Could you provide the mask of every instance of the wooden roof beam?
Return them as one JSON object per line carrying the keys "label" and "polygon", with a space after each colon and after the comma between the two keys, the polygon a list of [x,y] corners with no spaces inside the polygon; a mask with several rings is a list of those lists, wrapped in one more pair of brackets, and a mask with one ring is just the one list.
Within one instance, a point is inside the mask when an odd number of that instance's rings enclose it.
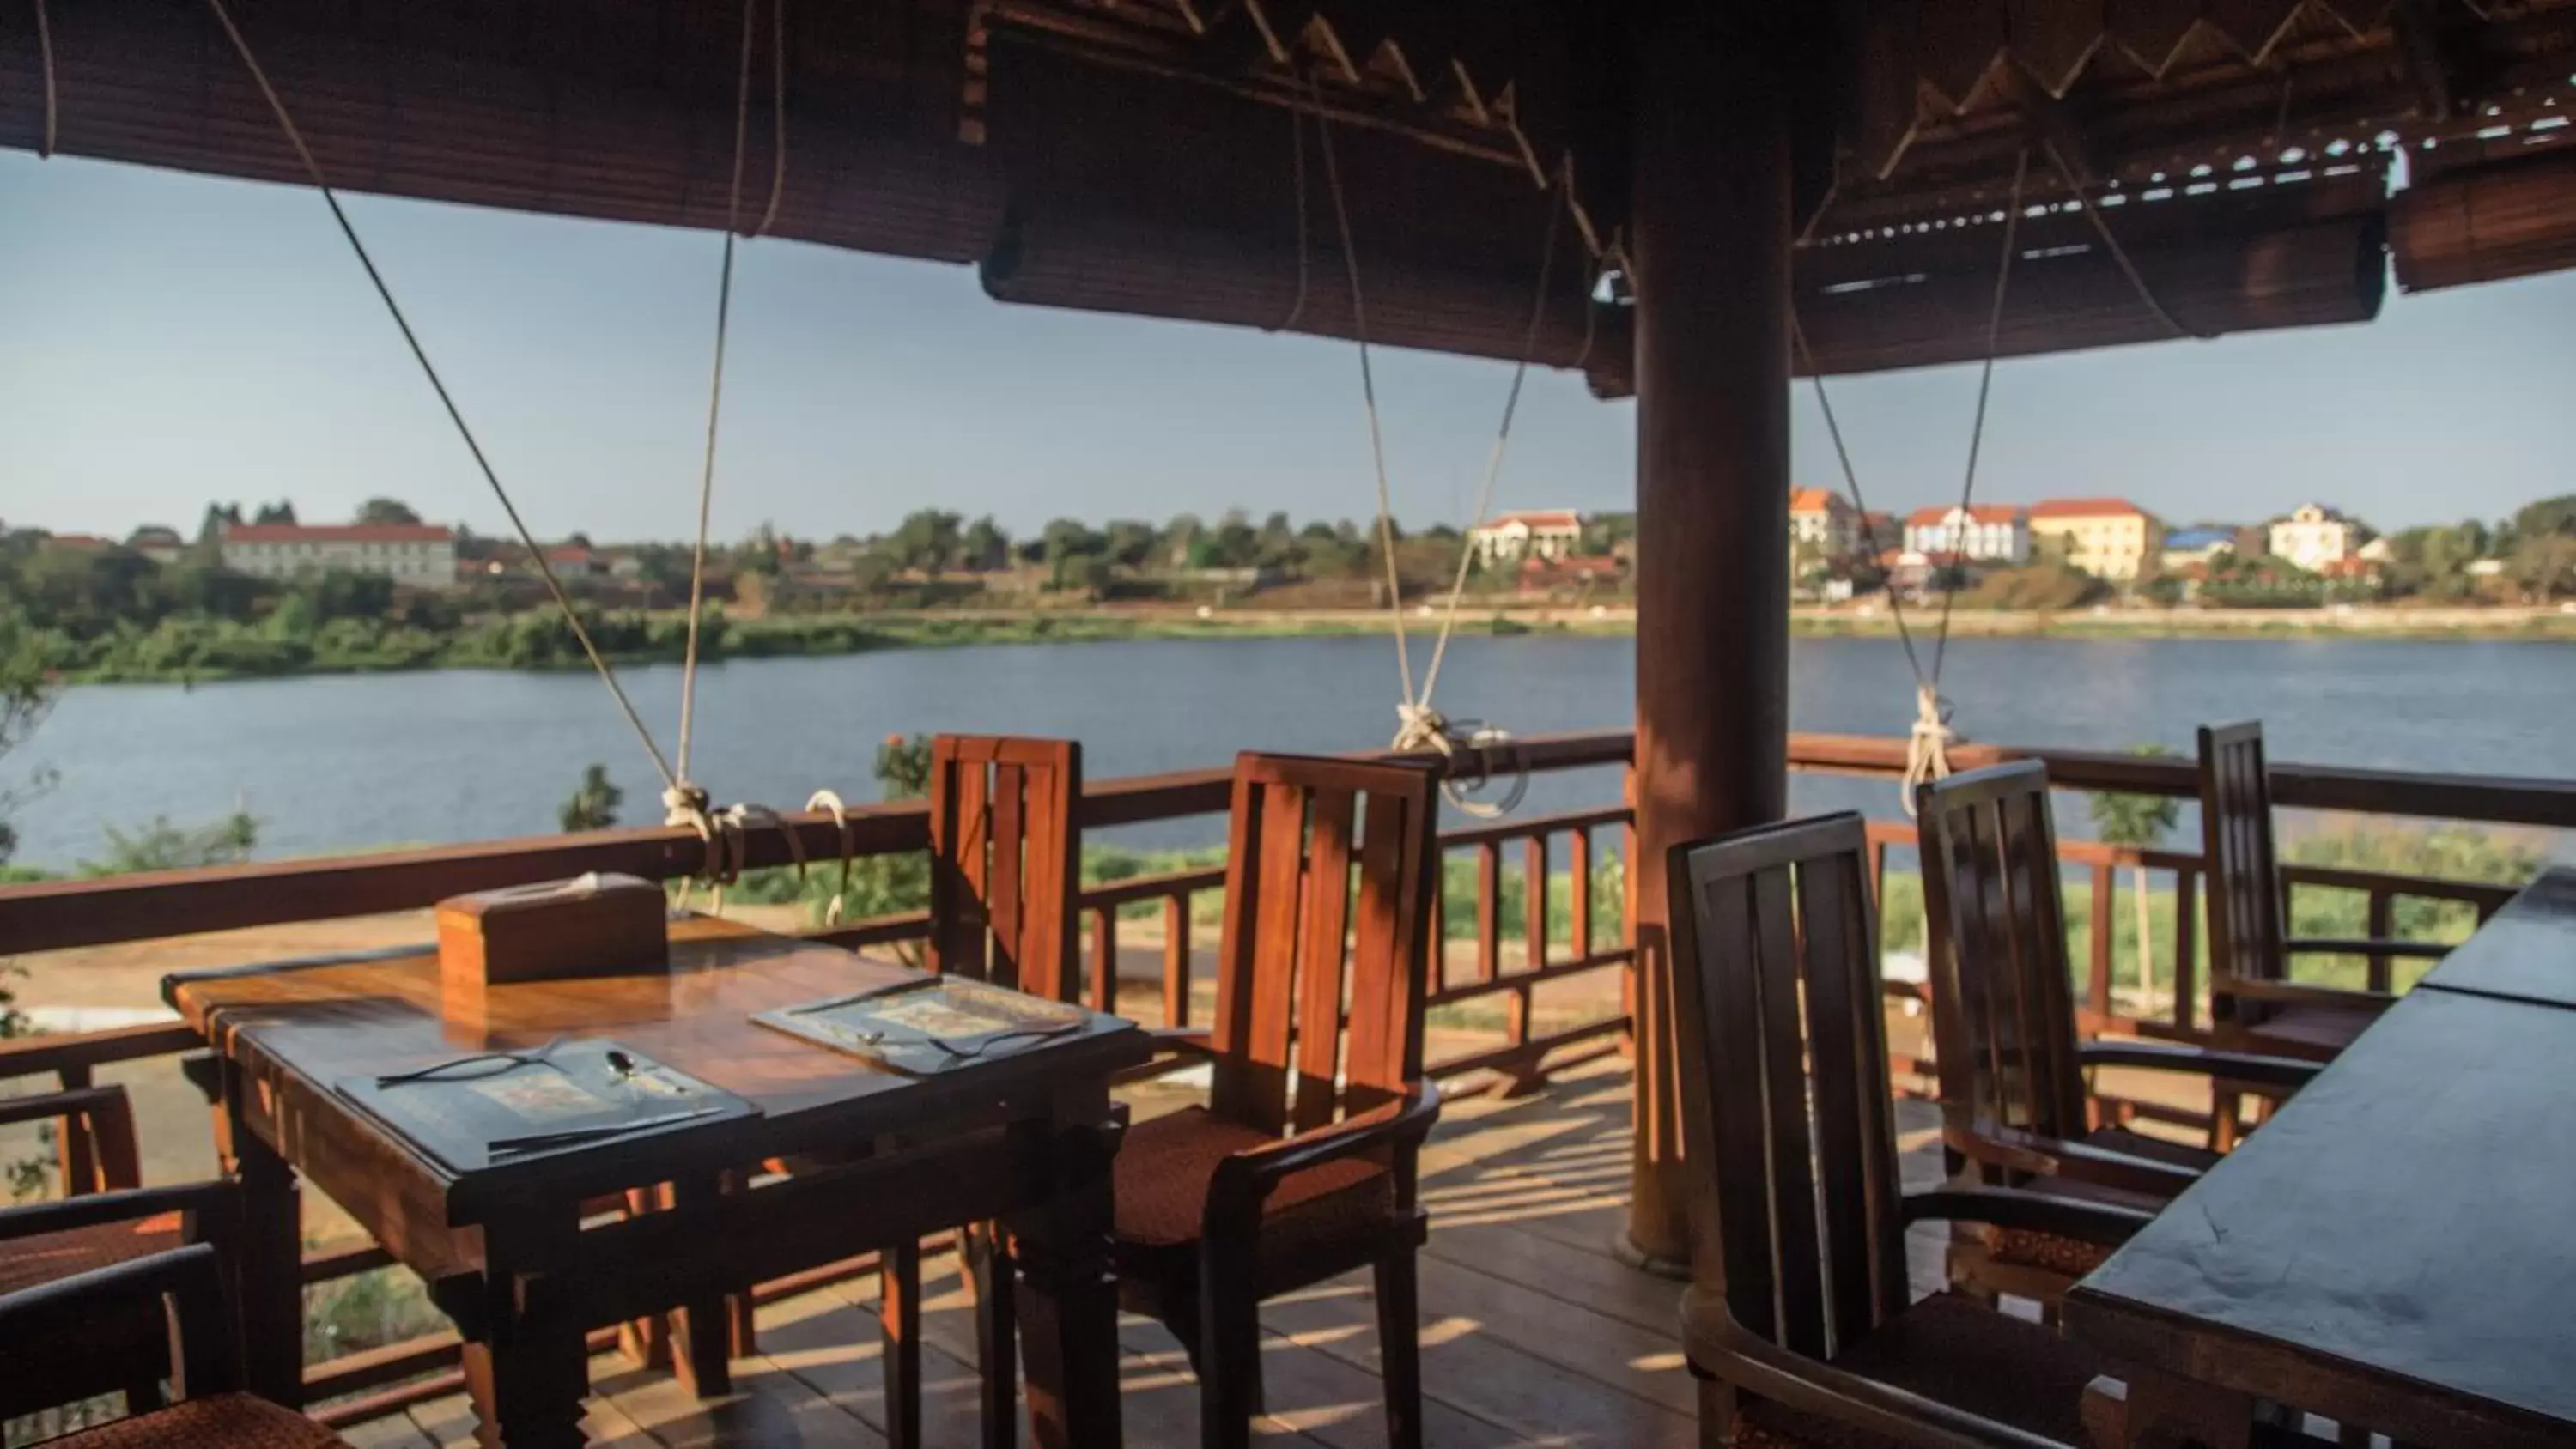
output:
{"label": "wooden roof beam", "polygon": [[2045,180],[2053,170],[2062,168],[2069,183],[2077,187],[2090,186],[2104,174],[2096,141],[2072,104],[2053,95],[2018,66],[2005,67],[2002,94],[2024,119],[2033,147],[2055,153],[2056,165],[2038,173]]}

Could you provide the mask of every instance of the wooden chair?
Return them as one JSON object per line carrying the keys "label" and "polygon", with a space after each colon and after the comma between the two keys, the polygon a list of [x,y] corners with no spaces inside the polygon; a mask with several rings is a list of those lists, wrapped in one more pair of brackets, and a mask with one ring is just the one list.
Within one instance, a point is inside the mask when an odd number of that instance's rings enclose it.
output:
{"label": "wooden chair", "polygon": [[1258,1302],[1366,1266],[1374,1269],[1390,1443],[1418,1447],[1422,1432],[1415,1252],[1427,1237],[1427,1217],[1417,1204],[1416,1151],[1437,1118],[1438,1094],[1422,1073],[1422,1017],[1436,846],[1434,776],[1421,766],[1245,754],[1237,760],[1215,1020],[1209,1029],[1163,1032],[1166,1047],[1213,1063],[1210,1102],[1134,1125],[1116,1159],[1115,1261],[1123,1306],[1166,1323],[1183,1342],[1201,1379],[1203,1443],[1243,1446],[1261,1402]]}
{"label": "wooden chair", "polygon": [[[0,1296],[0,1343],[8,1343],[13,1376],[20,1348],[96,1333],[106,1324],[128,1330],[127,1356],[149,1355],[159,1360],[152,1379],[170,1378],[177,1402],[165,1407],[136,1408],[124,1418],[47,1441],[55,1449],[168,1449],[172,1446],[254,1446],[258,1449],[328,1449],[346,1442],[301,1414],[242,1392],[238,1335],[232,1332],[223,1272],[213,1247],[201,1244],[143,1256]],[[88,1395],[75,1388],[49,1395],[45,1408],[75,1402]]]}
{"label": "wooden chair", "polygon": [[[2115,1066],[2195,1073],[2217,1084],[2252,1083],[2287,1092],[2305,1083],[2317,1070],[2311,1063],[2140,1041],[2081,1041],[2078,1032],[2046,768],[2039,761],[2025,761],[1956,774],[1917,791],[1938,1075],[1946,1148],[1973,1179],[1994,1184],[2034,1183],[2042,1190],[2152,1207],[2172,1197],[2218,1160],[2217,1150],[2174,1143],[2094,1120],[2086,1074],[2092,1067]],[[2050,1303],[2106,1255],[2099,1245],[2006,1229],[1974,1233],[1953,1246],[1952,1281],[1979,1293],[2008,1292]]]}
{"label": "wooden chair", "polygon": [[2435,943],[2392,940],[2296,939],[2286,936],[2284,889],[2278,873],[2267,765],[2260,722],[2200,727],[2198,743],[2205,853],[2210,877],[2210,987],[2213,1021],[2223,1044],[2327,1062],[2353,1041],[2396,998],[2390,993],[2299,983],[2289,979],[2288,960],[2301,954],[2364,954],[2438,959],[2451,948]]}
{"label": "wooden chair", "polygon": [[[227,1183],[211,1182],[147,1189],[140,1185],[139,1151],[131,1103],[123,1086],[90,1084],[85,1067],[61,1065],[56,1044],[39,1037],[0,1047],[0,1078],[52,1075],[61,1083],[54,1089],[0,1099],[0,1126],[53,1120],[62,1199],[0,1210],[0,1293],[20,1291],[193,1242],[226,1243],[233,1198]],[[25,1411],[32,1395],[46,1406],[121,1390],[149,1404],[166,1364],[148,1342],[136,1352],[128,1335],[76,1335],[13,1347],[0,1366],[0,1418]]]}
{"label": "wooden chair", "polygon": [[[954,972],[1052,1000],[1073,1001],[1079,984],[1076,959],[1080,845],[1075,813],[1082,793],[1080,745],[1071,741],[942,734],[933,738],[930,786],[930,927],[925,964],[934,972]],[[961,1265],[975,1302],[983,1394],[981,1420],[986,1443],[1005,1447],[1015,1442],[1017,1376],[1010,1250],[990,1225],[969,1225],[958,1234]],[[898,1446],[918,1443],[921,1350],[919,1325],[920,1255],[918,1242],[891,1246],[882,1254],[880,1315],[885,1347],[889,1441]]]}
{"label": "wooden chair", "polygon": [[1686,1360],[1701,1383],[1701,1437],[1704,1445],[2037,1445],[2085,1443],[2079,1412],[2085,1388],[2107,1366],[2092,1353],[2046,1329],[1948,1293],[1909,1303],[1905,1228],[1920,1221],[1974,1221],[2114,1244],[2148,1220],[2142,1210],[1990,1187],[1962,1187],[1907,1196],[1900,1191],[1877,947],[1867,891],[1865,822],[1851,813],[1746,831],[1671,852],[1672,960],[1695,1280],[1683,1303]]}

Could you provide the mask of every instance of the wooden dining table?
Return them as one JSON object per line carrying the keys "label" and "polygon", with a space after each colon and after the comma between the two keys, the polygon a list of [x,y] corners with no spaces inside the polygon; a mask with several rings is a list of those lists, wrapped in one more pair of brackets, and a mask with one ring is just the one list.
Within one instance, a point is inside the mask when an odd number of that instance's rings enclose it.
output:
{"label": "wooden dining table", "polygon": [[[547,1449],[581,1442],[590,1330],[675,1311],[684,1328],[676,1348],[704,1393],[724,1387],[726,1298],[761,1282],[976,1222],[1001,1222],[1017,1247],[1028,1413],[1040,1446],[1119,1442],[1115,1291],[1110,1269],[1111,1167],[1120,1129],[1108,1092],[1114,1074],[1151,1056],[1146,1034],[1121,1019],[1082,1012],[1079,1026],[937,1074],[906,1075],[754,1022],[753,1016],[917,979],[907,966],[699,916],[673,920],[667,971],[491,987],[478,1000],[445,996],[433,948],[171,976],[163,994],[214,1046],[222,1080],[222,1146],[245,1194],[242,1331],[251,1389],[289,1404],[302,1399],[299,1178],[347,1210],[395,1259],[417,1271],[465,1340],[464,1365],[486,1443]],[[584,1039],[605,1041],[739,1098],[758,1111],[459,1168],[357,1107],[349,1085],[486,1051],[522,1052]],[[599,1215],[588,1209],[631,1189],[655,1189],[664,1210]]]}
{"label": "wooden dining table", "polygon": [[2257,1398],[2434,1449],[2576,1445],[2576,1022],[2576,871],[2545,874],[2375,1023],[2243,1145],[2230,1153],[2066,1296],[2061,1313],[2068,1334],[2133,1368],[2128,1409],[2132,1433],[2158,1418],[2218,1449],[2247,1442]]}

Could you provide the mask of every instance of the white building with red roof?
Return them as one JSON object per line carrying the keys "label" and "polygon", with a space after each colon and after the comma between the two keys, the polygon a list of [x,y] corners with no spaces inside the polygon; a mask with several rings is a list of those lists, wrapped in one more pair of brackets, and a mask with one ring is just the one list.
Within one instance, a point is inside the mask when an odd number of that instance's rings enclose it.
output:
{"label": "white building with red roof", "polygon": [[1861,515],[1840,494],[1824,488],[1798,487],[1791,490],[1789,514],[1790,546],[1794,563],[1802,551],[1810,551],[1819,562],[1830,564],[1848,559],[1860,552]]}
{"label": "white building with red roof", "polygon": [[1469,530],[1467,537],[1482,566],[1531,559],[1555,560],[1580,554],[1583,526],[1580,514],[1562,509],[1503,513]]}
{"label": "white building with red roof", "polygon": [[411,586],[430,588],[453,587],[457,577],[456,539],[453,531],[443,526],[358,524],[344,525],[254,524],[226,526],[220,544],[224,567],[257,577],[278,578],[333,571],[382,575]]}
{"label": "white building with red roof", "polygon": [[1957,506],[1923,508],[1910,513],[1905,522],[1903,546],[1907,552],[1929,555],[1952,554],[1969,561],[2020,565],[2030,556],[2030,526],[2027,511],[2015,504],[1984,504],[1963,509]]}

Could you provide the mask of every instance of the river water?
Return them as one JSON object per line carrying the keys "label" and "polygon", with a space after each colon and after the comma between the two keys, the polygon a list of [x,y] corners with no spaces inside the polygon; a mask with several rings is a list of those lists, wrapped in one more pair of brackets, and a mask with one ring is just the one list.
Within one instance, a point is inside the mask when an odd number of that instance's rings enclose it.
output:
{"label": "river water", "polygon": [[[169,686],[71,688],[31,742],[0,765],[0,782],[50,768],[59,783],[19,814],[21,863],[64,869],[101,851],[104,826],[208,821],[240,805],[259,817],[263,858],[401,842],[441,843],[548,831],[587,762],[604,762],[628,794],[627,821],[657,816],[658,785],[640,747],[591,676],[462,671]],[[946,729],[1068,736],[1083,741],[1092,778],[1223,764],[1240,748],[1333,751],[1381,745],[1391,732],[1400,676],[1383,637],[1115,642],[905,650],[846,657],[725,662],[701,674],[695,773],[717,799],[793,805],[827,784],[855,802],[875,796],[868,765],[887,734]],[[1964,735],[2020,745],[2113,749],[2158,742],[2188,755],[2196,723],[2262,717],[2275,760],[2576,778],[2576,646],[2562,643],[2288,639],[2004,639],[1954,640],[1943,677]],[[1438,696],[1451,716],[1485,718],[1526,734],[1626,725],[1632,710],[1632,643],[1624,638],[1533,635],[1456,641]],[[1912,717],[1911,675],[1892,639],[1799,639],[1792,652],[1792,719],[1800,730],[1901,735]],[[1798,809],[1852,806],[1892,815],[1896,790],[1886,783],[1799,777],[1792,795]],[[676,667],[621,674],[667,750],[679,707]],[[1526,809],[1576,808],[1617,799],[1613,773],[1543,780]],[[1118,833],[1123,844],[1198,844],[1218,838],[1213,824],[1172,824]]]}

